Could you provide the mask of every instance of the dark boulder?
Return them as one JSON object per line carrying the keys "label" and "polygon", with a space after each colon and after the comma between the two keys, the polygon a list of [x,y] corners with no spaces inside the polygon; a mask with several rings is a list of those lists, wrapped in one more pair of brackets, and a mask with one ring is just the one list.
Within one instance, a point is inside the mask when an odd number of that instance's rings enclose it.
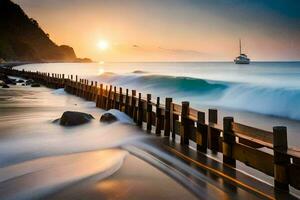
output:
{"label": "dark boulder", "polygon": [[112,123],[118,120],[118,118],[114,115],[111,113],[104,113],[100,118],[100,122],[108,123]]}
{"label": "dark boulder", "polygon": [[1,80],[6,84],[15,84],[15,80],[14,79],[10,79],[6,74],[0,74],[0,80]]}
{"label": "dark boulder", "polygon": [[36,83],[34,83],[30,85],[32,86],[30,87],[40,87],[40,84]]}
{"label": "dark boulder", "polygon": [[0,74],[0,80],[4,80],[8,78],[5,74],[1,73]]}
{"label": "dark boulder", "polygon": [[6,84],[1,87],[3,88],[11,88]]}
{"label": "dark boulder", "polygon": [[92,115],[85,113],[73,111],[68,111],[64,112],[60,120],[60,125],[65,126],[74,126],[84,124],[90,122],[90,121],[95,118]]}
{"label": "dark boulder", "polygon": [[29,85],[35,82],[31,79],[27,80],[26,81],[26,85]]}
{"label": "dark boulder", "polygon": [[15,82],[19,83],[24,83],[25,81],[21,79],[20,79]]}

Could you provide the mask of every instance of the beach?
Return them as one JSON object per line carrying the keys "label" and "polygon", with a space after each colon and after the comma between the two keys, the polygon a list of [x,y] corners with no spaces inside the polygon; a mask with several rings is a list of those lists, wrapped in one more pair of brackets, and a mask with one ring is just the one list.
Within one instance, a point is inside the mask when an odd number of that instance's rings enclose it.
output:
{"label": "beach", "polygon": [[225,1],[183,0],[148,1],[144,0],[103,0],[91,1],[65,0],[0,0],[0,200],[92,200],[97,199],[120,200],[158,200],[179,199],[188,200],[282,199],[295,200],[300,199],[300,88],[300,1],[249,1],[229,0]]}
{"label": "beach", "polygon": [[[221,197],[235,198],[240,197],[254,199],[258,197],[239,187],[232,192],[230,185],[222,184],[218,181],[202,175],[180,162],[175,158],[167,157],[163,151],[150,146],[148,141],[154,136],[146,134],[135,126],[131,118],[123,114],[118,114],[119,122],[108,124],[99,123],[100,116],[106,111],[95,107],[95,102],[86,101],[81,98],[66,93],[63,88],[57,89],[49,89],[43,86],[35,88],[18,84],[6,89],[0,89],[0,126],[1,132],[0,139],[0,176],[1,194],[4,199],[34,199],[38,198],[57,199],[79,199],[83,196],[89,199],[96,199],[100,197],[106,199],[168,199],[178,197],[182,199],[217,199]],[[233,114],[241,120],[265,127],[275,122],[285,123],[295,128],[295,132],[289,133],[288,137],[296,147],[298,143],[296,131],[299,124],[297,120],[260,114],[241,110],[233,113],[233,109],[223,108],[220,115]],[[142,77],[147,81],[140,85],[147,91],[153,91],[153,85],[146,82],[154,76],[141,71],[131,73],[126,73],[121,76],[126,77],[126,82],[114,73],[106,72],[91,77],[109,83],[114,76],[113,81],[123,81],[123,86],[129,83],[136,84],[134,79]],[[95,118],[90,123],[76,127],[62,127],[57,122],[64,111],[77,111],[89,113]],[[273,182],[272,178],[254,170],[238,162],[237,168],[258,179],[270,186]],[[131,146],[143,149],[158,156],[147,160],[147,155],[131,151]],[[160,162],[161,157],[174,165],[174,169],[166,173],[165,164]],[[208,154],[212,159],[222,161],[218,155]],[[191,96],[192,103],[196,102],[195,96]],[[195,87],[183,84],[179,87]],[[172,93],[180,99],[180,93]],[[157,90],[156,96],[163,91]],[[157,158],[160,164],[155,164]],[[199,180],[193,181],[195,177]],[[81,74],[88,77],[88,74]],[[296,195],[297,191],[292,190]],[[9,77],[15,79],[19,77]],[[180,169],[178,173],[175,169]],[[190,179],[190,175],[194,177]]]}

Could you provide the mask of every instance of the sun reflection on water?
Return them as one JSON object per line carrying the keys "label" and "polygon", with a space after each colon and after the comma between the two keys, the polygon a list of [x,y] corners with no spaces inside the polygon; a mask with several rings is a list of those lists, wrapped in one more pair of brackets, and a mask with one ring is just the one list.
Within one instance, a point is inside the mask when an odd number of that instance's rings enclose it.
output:
{"label": "sun reflection on water", "polygon": [[96,74],[101,75],[104,73],[104,69],[102,68],[98,68],[98,73]]}

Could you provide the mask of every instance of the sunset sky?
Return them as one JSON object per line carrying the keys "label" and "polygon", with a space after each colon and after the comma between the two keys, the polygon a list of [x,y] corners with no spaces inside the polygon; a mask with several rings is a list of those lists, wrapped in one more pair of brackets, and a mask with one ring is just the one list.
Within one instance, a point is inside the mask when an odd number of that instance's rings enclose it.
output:
{"label": "sunset sky", "polygon": [[78,57],[88,57],[98,61],[221,61],[225,60],[231,61],[238,53],[238,39],[242,37],[244,50],[252,60],[300,60],[300,0],[294,0],[158,0],[22,0],[12,0],[22,7],[29,16],[37,20],[44,31],[50,34],[50,38],[58,44],[67,44],[74,48]]}

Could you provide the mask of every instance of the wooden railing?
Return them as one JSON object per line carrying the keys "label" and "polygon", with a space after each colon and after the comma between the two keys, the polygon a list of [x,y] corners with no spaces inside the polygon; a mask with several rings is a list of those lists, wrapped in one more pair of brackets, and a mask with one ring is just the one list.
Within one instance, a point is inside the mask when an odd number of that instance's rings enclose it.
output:
{"label": "wooden railing", "polygon": [[[233,117],[224,117],[222,127],[218,123],[218,113],[216,109],[208,109],[208,123],[205,122],[205,112],[194,109],[190,107],[189,102],[184,102],[180,105],[173,103],[171,98],[165,98],[165,105],[161,104],[161,100],[158,96],[155,102],[151,100],[151,94],[147,94],[145,98],[134,90],[119,88],[108,85],[101,84],[98,86],[97,82],[89,81],[85,79],[79,79],[70,75],[66,78],[64,74],[55,74],[25,71],[21,71],[10,69],[1,69],[2,72],[12,75],[34,80],[49,87],[56,88],[64,88],[67,92],[91,101],[95,101],[97,107],[107,110],[110,109],[117,109],[123,111],[132,118],[140,128],[144,124],[148,132],[154,132],[158,135],[162,135],[175,139],[176,134],[180,136],[180,143],[183,145],[189,145],[189,141],[194,141],[197,145],[197,150],[204,153],[209,149],[214,152],[220,152],[223,156],[223,163],[236,168],[236,161],[239,161],[274,178],[274,182],[275,188],[289,190],[289,185],[300,190],[300,150],[296,149],[288,148],[287,141],[287,128],[282,126],[274,127],[272,132],[267,131],[241,124],[234,121]],[[265,148],[270,149],[266,152]]]}

